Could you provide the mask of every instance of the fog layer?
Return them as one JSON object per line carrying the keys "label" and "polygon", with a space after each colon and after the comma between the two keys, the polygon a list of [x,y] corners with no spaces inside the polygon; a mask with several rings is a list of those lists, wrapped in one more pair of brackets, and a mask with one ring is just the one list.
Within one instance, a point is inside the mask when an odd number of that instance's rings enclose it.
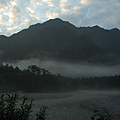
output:
{"label": "fog layer", "polygon": [[26,60],[18,61],[14,63],[8,63],[11,64],[15,67],[16,66],[17,66],[21,69],[25,69],[29,66],[32,65],[37,65],[39,67],[44,68],[48,70],[52,73],[55,74],[60,73],[62,75],[70,77],[85,77],[102,76],[106,76],[119,75],[120,73],[120,65],[110,66],[103,65],[99,65],[84,63],[69,63],[56,61],[50,60],[43,61],[38,59],[29,59],[31,60]]}

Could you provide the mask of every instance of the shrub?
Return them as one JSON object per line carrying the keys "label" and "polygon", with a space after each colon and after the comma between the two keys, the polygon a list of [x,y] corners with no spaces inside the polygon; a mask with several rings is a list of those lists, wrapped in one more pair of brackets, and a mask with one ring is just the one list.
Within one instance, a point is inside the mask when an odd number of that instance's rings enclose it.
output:
{"label": "shrub", "polygon": [[[18,100],[18,95],[16,94],[1,94],[0,99],[0,120],[33,120],[34,117],[31,115],[33,106],[33,100],[34,99],[30,100],[25,96],[23,98],[21,103],[19,102],[18,102],[17,98]],[[37,114],[36,112],[35,120],[45,120],[46,116],[46,111],[47,107],[46,106],[42,106],[40,109],[40,110]]]}
{"label": "shrub", "polygon": [[112,115],[110,114],[109,113],[106,109],[107,108],[102,108],[99,110],[94,110],[93,112],[93,116],[90,118],[93,120],[111,120]]}

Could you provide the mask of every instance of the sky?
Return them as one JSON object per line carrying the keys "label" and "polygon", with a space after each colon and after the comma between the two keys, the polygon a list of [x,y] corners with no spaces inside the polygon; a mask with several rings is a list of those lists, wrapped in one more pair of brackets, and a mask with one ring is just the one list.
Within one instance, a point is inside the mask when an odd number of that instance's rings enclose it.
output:
{"label": "sky", "polygon": [[11,35],[29,27],[30,25],[38,23],[42,23],[50,19],[59,18],[63,20],[68,21],[78,27],[99,25],[101,27],[108,29],[116,28],[120,29],[120,0],[0,0],[0,35],[2,35],[11,36]]}

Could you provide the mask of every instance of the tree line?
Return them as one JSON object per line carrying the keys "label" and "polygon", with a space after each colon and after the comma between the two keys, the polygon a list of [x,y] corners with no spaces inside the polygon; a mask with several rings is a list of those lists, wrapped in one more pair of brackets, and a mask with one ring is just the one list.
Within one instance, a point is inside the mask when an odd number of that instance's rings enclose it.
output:
{"label": "tree line", "polygon": [[75,78],[65,77],[61,75],[58,73],[57,75],[53,74],[49,71],[43,68],[41,68],[35,65],[28,66],[28,68],[23,70],[21,70],[17,67],[13,67],[12,65],[8,65],[7,62],[4,66],[1,62],[0,67],[0,92],[22,92],[57,92],[74,90],[81,89],[118,89],[118,88],[120,84],[120,75],[110,76],[97,77],[81,78]]}

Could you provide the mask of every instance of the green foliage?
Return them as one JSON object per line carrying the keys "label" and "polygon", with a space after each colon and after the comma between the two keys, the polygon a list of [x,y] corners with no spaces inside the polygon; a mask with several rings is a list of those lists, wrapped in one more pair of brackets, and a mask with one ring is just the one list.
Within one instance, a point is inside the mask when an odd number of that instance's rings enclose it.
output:
{"label": "green foliage", "polygon": [[[33,99],[31,100],[27,100],[29,99],[25,96],[24,96],[22,101],[21,104],[17,101],[18,95],[16,94],[11,94],[13,95],[8,94],[4,95],[6,94],[2,94],[0,97],[0,120],[33,120],[33,118],[31,114],[32,113],[33,103]],[[36,116],[35,120],[45,120],[47,114],[46,113],[47,108],[46,106],[42,106],[40,109],[40,110],[37,114],[36,112]]]}
{"label": "green foliage", "polygon": [[94,110],[93,112],[93,116],[90,118],[93,120],[111,120],[112,115],[110,114],[109,113],[106,109],[107,108],[102,108],[99,110]]}

